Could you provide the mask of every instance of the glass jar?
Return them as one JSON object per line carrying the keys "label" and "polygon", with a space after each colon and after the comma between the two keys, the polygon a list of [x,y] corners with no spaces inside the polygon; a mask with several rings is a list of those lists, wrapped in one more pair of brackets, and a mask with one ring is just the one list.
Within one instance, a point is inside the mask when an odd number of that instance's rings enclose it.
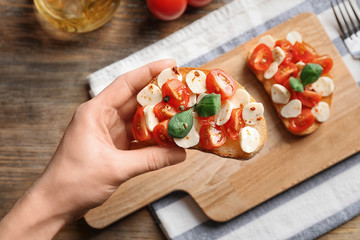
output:
{"label": "glass jar", "polygon": [[110,20],[110,19],[116,10],[121,0],[34,0],[35,6],[43,18],[57,28],[67,32],[76,33],[86,32],[91,31],[100,27]]}

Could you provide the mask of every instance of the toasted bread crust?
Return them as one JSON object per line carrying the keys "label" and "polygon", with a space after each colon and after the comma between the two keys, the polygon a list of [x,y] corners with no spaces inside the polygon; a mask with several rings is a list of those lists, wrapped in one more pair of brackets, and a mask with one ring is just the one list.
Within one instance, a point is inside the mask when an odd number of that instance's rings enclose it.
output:
{"label": "toasted bread crust", "polygon": [[[221,157],[233,158],[238,159],[248,159],[252,157],[258,153],[264,145],[267,138],[267,130],[266,123],[264,117],[255,125],[250,126],[253,127],[259,132],[260,138],[260,145],[255,151],[251,153],[247,153],[243,151],[240,145],[240,138],[236,140],[232,140],[228,138],[224,145],[216,149],[212,150],[205,149],[199,144],[190,149],[196,149],[201,151],[215,154]],[[202,71],[207,75],[210,71],[209,69],[195,68],[186,67],[182,67],[177,70],[182,74],[183,80],[182,80],[185,84],[185,78],[188,73],[193,70],[198,70]],[[157,75],[150,83],[157,85]],[[237,87],[241,89],[246,89],[237,82]],[[256,101],[251,95],[251,103]],[[150,144],[153,145],[155,144]]]}
{"label": "toasted bread crust", "polygon": [[[292,132],[289,127],[290,123],[289,119],[285,118],[281,116],[280,112],[283,106],[283,104],[279,104],[272,101],[271,101],[279,117],[288,131],[295,135],[302,136],[309,135],[320,127],[321,123],[317,121],[314,122],[312,126],[301,132]],[[254,49],[252,49],[249,53],[247,57],[247,64],[250,70],[254,73],[256,77],[263,85],[265,90],[270,97],[271,99],[271,88],[273,84],[277,83],[274,77],[270,79],[265,79],[262,72],[254,70],[249,64],[249,60],[252,54]],[[329,107],[331,107],[332,94],[326,97],[322,97],[321,101],[325,102],[329,104]],[[312,50],[313,55],[318,55],[315,49],[311,48]],[[324,75],[330,77],[329,73]],[[309,44],[305,43],[307,46],[311,46]]]}

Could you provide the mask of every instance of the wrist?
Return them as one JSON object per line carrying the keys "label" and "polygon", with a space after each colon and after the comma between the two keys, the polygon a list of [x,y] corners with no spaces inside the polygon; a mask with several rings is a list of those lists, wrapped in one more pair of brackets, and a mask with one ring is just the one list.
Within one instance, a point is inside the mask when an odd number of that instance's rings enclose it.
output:
{"label": "wrist", "polygon": [[58,212],[47,199],[49,199],[46,192],[38,186],[36,182],[29,190],[27,190],[10,211],[2,220],[0,224],[0,238],[9,239],[50,239],[66,224],[66,220],[59,210]]}

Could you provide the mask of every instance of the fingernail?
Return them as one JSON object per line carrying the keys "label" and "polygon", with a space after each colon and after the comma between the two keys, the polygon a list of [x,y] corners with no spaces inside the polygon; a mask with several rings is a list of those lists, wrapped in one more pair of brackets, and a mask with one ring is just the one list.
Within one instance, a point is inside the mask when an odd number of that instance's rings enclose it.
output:
{"label": "fingernail", "polygon": [[170,151],[169,156],[170,154],[170,159],[169,159],[171,164],[176,164],[182,162],[186,159],[186,154],[187,156],[185,149],[177,147],[172,147],[174,148],[169,148]]}

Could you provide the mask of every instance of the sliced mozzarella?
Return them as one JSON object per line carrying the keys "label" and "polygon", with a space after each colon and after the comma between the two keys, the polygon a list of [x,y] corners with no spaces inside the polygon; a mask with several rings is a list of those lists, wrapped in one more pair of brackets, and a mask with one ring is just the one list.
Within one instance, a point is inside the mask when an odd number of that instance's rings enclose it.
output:
{"label": "sliced mozzarella", "polygon": [[293,99],[284,106],[283,107],[280,112],[281,116],[285,118],[291,118],[296,117],[301,113],[302,109],[302,105],[301,101],[297,99]]}
{"label": "sliced mozzarella", "polygon": [[274,62],[276,62],[279,66],[282,63],[285,58],[285,54],[283,50],[279,47],[278,46],[273,49],[272,54]]}
{"label": "sliced mozzarella", "polygon": [[241,133],[240,144],[243,151],[247,153],[251,153],[253,152],[259,147],[260,143],[260,136],[257,130],[254,128],[247,126],[243,128],[242,127]]}
{"label": "sliced mozzarella", "polygon": [[292,31],[288,33],[286,39],[287,40],[293,45],[297,42],[302,43],[302,37],[300,33],[296,31]]}
{"label": "sliced mozzarella", "polygon": [[193,115],[193,124],[195,128],[195,129],[198,133],[200,130],[201,125],[198,119],[198,115],[194,110]]}
{"label": "sliced mozzarella", "polygon": [[300,61],[298,61],[295,65],[299,68],[303,69],[302,68],[306,65],[304,62]]}
{"label": "sliced mozzarella", "polygon": [[174,68],[166,68],[159,74],[157,79],[158,85],[161,88],[163,84],[167,81],[172,79],[176,79],[180,81],[182,81],[182,76],[178,71],[174,71]]}
{"label": "sliced mozzarella", "polygon": [[316,120],[320,122],[324,122],[329,118],[330,114],[330,108],[328,104],[328,103],[320,101],[318,105],[312,108],[311,111],[313,114]]}
{"label": "sliced mozzarella", "polygon": [[197,102],[197,95],[195,94],[191,94],[189,100],[187,107],[190,107],[194,106]]}
{"label": "sliced mozzarella", "polygon": [[216,124],[219,126],[223,125],[230,119],[231,113],[233,109],[233,106],[231,102],[229,101],[225,101],[227,102],[223,103],[218,114],[216,115],[215,120]]}
{"label": "sliced mozzarella", "polygon": [[269,68],[265,71],[264,76],[265,79],[270,79],[277,73],[278,69],[278,64],[275,62],[274,62],[270,64]]}
{"label": "sliced mozzarella", "polygon": [[250,96],[246,90],[242,89],[237,89],[235,93],[230,99],[229,101],[232,103],[234,109],[235,108],[242,108],[250,102]]}
{"label": "sliced mozzarella", "polygon": [[191,70],[186,76],[186,82],[191,91],[198,94],[206,92],[206,75],[203,71],[195,70]]}
{"label": "sliced mozzarella", "polygon": [[286,104],[289,102],[291,95],[287,88],[279,84],[273,84],[271,88],[271,97],[273,102],[281,104]]}
{"label": "sliced mozzarella", "polygon": [[197,102],[201,102],[200,101],[203,97],[207,95],[206,93],[202,93],[200,94],[199,94],[197,98]]}
{"label": "sliced mozzarella", "polygon": [[183,138],[174,138],[174,142],[180,147],[185,148],[189,148],[194,146],[198,144],[200,139],[200,137],[198,131],[196,131],[195,127],[193,124],[192,128],[188,134]]}
{"label": "sliced mozzarella", "polygon": [[246,124],[253,125],[257,123],[257,121],[261,120],[264,112],[264,108],[262,103],[255,102],[251,102],[245,106],[243,110],[242,115],[243,119]]}
{"label": "sliced mozzarella", "polygon": [[307,89],[313,90],[318,93],[319,93],[324,97],[328,96],[333,92],[334,88],[334,84],[331,78],[323,76],[324,77],[321,77],[315,82],[311,84],[306,86]]}
{"label": "sliced mozzarella", "polygon": [[154,105],[150,105],[152,106],[146,106],[144,109],[145,120],[147,129],[152,132],[154,128],[159,122],[153,110],[154,109]]}
{"label": "sliced mozzarella", "polygon": [[137,100],[140,105],[145,106],[150,105],[154,105],[162,101],[162,93],[160,89],[160,88],[153,84],[149,84],[140,91],[137,95]]}
{"label": "sliced mozzarella", "polygon": [[274,38],[270,35],[266,35],[262,37],[259,40],[259,44],[263,43],[264,44],[271,48],[273,48],[275,46],[275,42]]}

